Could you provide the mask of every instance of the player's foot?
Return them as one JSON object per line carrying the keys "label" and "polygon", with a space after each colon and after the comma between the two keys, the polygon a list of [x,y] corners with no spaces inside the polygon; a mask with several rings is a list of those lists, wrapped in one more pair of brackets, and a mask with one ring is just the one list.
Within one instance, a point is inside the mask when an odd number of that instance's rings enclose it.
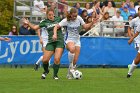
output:
{"label": "player's foot", "polygon": [[39,65],[37,64],[35,64],[34,70],[37,71],[39,67]]}
{"label": "player's foot", "polygon": [[41,77],[41,79],[45,79],[47,75],[49,72],[50,71],[46,72],[43,72],[43,73]]}
{"label": "player's foot", "polygon": [[54,76],[53,79],[58,80],[59,79],[58,76]]}
{"label": "player's foot", "polygon": [[128,74],[127,73],[127,78],[130,78],[132,76]]}
{"label": "player's foot", "polygon": [[[128,67],[128,72],[130,70],[131,64],[129,64]],[[132,76],[129,74],[127,74],[127,78],[130,78]]]}
{"label": "player's foot", "polygon": [[72,79],[72,77],[69,73],[66,77],[68,79]]}

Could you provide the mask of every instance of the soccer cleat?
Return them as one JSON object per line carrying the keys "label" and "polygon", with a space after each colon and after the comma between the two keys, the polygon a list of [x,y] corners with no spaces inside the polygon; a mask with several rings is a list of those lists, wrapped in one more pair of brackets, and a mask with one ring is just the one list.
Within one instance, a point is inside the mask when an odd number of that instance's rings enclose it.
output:
{"label": "soccer cleat", "polygon": [[66,78],[68,79],[72,79],[72,76],[68,74]]}
{"label": "soccer cleat", "polygon": [[54,76],[53,79],[58,80],[59,79],[58,76]]}
{"label": "soccer cleat", "polygon": [[132,76],[128,74],[127,73],[127,78],[130,78]]}
{"label": "soccer cleat", "polygon": [[49,72],[50,71],[46,72],[43,72],[43,73],[41,77],[41,79],[45,79],[47,75]]}
{"label": "soccer cleat", "polygon": [[39,67],[39,65],[37,64],[35,64],[34,70],[37,71]]}

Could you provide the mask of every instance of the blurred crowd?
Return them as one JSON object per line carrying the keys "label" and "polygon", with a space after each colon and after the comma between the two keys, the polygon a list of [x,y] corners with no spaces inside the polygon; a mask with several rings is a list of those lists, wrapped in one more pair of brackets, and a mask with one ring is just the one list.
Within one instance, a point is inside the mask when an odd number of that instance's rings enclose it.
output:
{"label": "blurred crowd", "polygon": [[[103,22],[105,24],[109,24],[109,22],[104,22],[107,21],[117,21],[114,23],[114,27],[117,28],[123,28],[124,32],[127,33],[127,27],[125,27],[125,25],[129,25],[129,21],[130,21],[134,18],[138,16],[138,12],[140,11],[140,0],[135,0],[137,1],[133,2],[129,0],[127,0],[120,2],[121,4],[121,6],[117,4],[116,6],[116,2],[113,1],[115,0],[105,0],[101,2],[100,0],[90,0],[93,2],[86,2],[83,7],[83,3],[77,2],[75,4],[71,5],[68,4],[66,0],[57,0],[59,1],[58,3],[53,0],[47,0],[47,3],[46,0],[34,0],[33,5],[34,3],[34,10],[39,11],[42,13],[46,13],[47,9],[49,9],[50,8],[55,10],[56,16],[60,16],[62,19],[66,17],[71,7],[75,7],[78,11],[78,15],[82,17],[85,22],[88,23],[92,22],[94,20],[98,24],[99,22]],[[18,35],[16,34],[23,35],[35,35],[36,33],[25,24],[22,24],[17,34],[17,28],[14,24],[9,34],[10,35]],[[86,31],[82,30],[84,31],[80,32],[80,35],[83,35]],[[106,28],[111,27],[109,26],[103,26]],[[91,27],[92,29],[96,24]],[[89,28],[88,30],[90,30]]]}

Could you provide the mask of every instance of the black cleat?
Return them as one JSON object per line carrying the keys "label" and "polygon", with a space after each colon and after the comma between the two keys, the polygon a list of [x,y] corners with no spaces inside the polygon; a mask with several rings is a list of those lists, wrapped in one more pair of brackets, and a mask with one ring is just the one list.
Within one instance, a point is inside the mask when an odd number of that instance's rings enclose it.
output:
{"label": "black cleat", "polygon": [[37,71],[39,67],[39,65],[37,64],[35,64],[34,70]]}
{"label": "black cleat", "polygon": [[130,78],[132,76],[128,74],[127,73],[127,78]]}
{"label": "black cleat", "polygon": [[48,72],[43,72],[42,77],[41,75],[41,79],[45,79],[48,73],[49,73],[49,69]]}

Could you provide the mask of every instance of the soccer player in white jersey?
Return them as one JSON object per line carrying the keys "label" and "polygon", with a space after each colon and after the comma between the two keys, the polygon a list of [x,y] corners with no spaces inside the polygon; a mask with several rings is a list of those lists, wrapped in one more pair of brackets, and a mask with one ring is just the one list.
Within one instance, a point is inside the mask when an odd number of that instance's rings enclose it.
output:
{"label": "soccer player in white jersey", "polygon": [[[44,53],[45,49],[45,48],[48,42],[48,32],[47,32],[45,27],[40,28],[42,29],[38,29],[38,35],[40,39],[40,43],[42,44],[42,50]],[[42,55],[35,64],[35,68],[34,66],[35,71],[37,71],[39,66],[40,62],[42,62],[43,58],[43,55]]]}
{"label": "soccer player in white jersey", "polygon": [[[138,52],[137,56],[136,57],[133,61],[131,65],[128,65],[129,70],[127,76],[127,78],[130,78],[135,68],[136,68],[140,61],[140,33],[139,35],[140,29],[140,10],[138,13],[138,17],[137,17],[131,20],[133,21],[130,21],[130,27],[128,30],[128,35],[130,36],[130,40],[128,42],[130,45],[134,38],[135,47]],[[133,35],[130,28],[135,28],[134,29],[134,33],[136,34]]]}
{"label": "soccer player in white jersey", "polygon": [[66,43],[66,47],[69,52],[68,53],[68,58],[70,63],[67,76],[68,79],[71,79],[71,71],[73,71],[75,69],[76,65],[76,63],[78,59],[80,52],[81,43],[80,42],[79,29],[81,25],[83,25],[81,26],[85,29],[88,29],[90,27],[94,24],[94,21],[88,24],[85,24],[85,23],[81,17],[77,15],[79,14],[78,13],[76,9],[75,8],[71,8],[70,12],[68,13],[67,18],[63,19],[60,23],[55,26],[54,31],[53,39],[56,40],[57,40],[57,29],[59,29],[61,27],[66,27],[67,29],[68,37],[67,35],[67,40],[65,41]]}

